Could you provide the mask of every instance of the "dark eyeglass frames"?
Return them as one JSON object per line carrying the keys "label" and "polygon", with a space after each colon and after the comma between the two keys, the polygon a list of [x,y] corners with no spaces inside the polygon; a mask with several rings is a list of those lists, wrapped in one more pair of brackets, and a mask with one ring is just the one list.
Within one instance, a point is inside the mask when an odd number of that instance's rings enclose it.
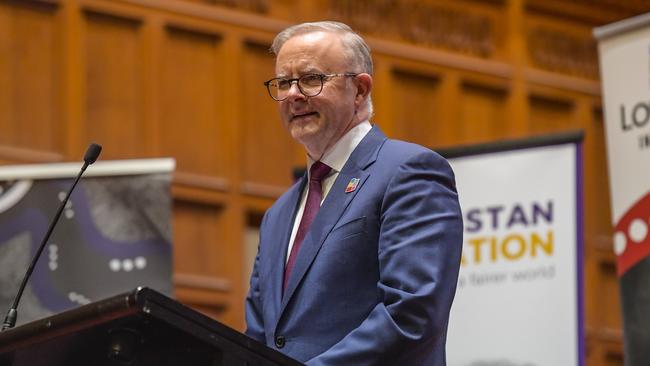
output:
{"label": "dark eyeglass frames", "polygon": [[293,83],[296,83],[301,93],[307,97],[314,97],[320,94],[323,88],[324,82],[334,77],[354,77],[358,75],[357,73],[345,73],[323,74],[312,73],[303,75],[298,78],[273,78],[263,83],[266,86],[270,96],[277,101],[282,101],[287,99],[290,90]]}

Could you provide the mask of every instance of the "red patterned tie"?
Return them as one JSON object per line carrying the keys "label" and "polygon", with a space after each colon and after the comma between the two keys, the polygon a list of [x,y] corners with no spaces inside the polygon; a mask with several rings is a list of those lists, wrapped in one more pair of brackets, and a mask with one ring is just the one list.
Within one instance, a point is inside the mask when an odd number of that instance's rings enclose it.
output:
{"label": "red patterned tie", "polygon": [[309,174],[309,187],[305,207],[303,213],[288,260],[285,267],[283,286],[283,292],[287,286],[290,276],[292,270],[302,242],[308,231],[311,224],[319,209],[322,198],[322,181],[330,172],[331,168],[322,162],[318,161],[311,166]]}

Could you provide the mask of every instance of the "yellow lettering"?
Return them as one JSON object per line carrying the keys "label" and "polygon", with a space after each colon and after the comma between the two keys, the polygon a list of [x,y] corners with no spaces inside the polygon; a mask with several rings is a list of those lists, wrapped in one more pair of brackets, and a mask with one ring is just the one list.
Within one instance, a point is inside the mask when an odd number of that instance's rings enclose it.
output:
{"label": "yellow lettering", "polygon": [[[515,260],[520,258],[525,252],[526,248],[526,244],[525,240],[521,235],[515,234],[511,234],[506,237],[502,242],[501,246],[501,250],[504,257],[510,260]],[[515,249],[514,253],[512,250],[513,246]]]}
{"label": "yellow lettering", "polygon": [[481,245],[485,242],[486,238],[482,237],[476,237],[478,238],[473,238],[469,240],[468,239],[468,244],[472,245],[474,248],[474,263],[480,263],[481,259]]}
{"label": "yellow lettering", "polygon": [[549,230],[545,233],[532,232],[529,234],[510,234],[502,238],[497,236],[492,236],[474,237],[466,239],[465,247],[461,259],[461,265],[481,264],[483,260],[488,260],[493,263],[500,260],[515,261],[524,258],[536,258],[540,255],[545,254],[551,257],[554,253],[554,234],[552,230]]}
{"label": "yellow lettering", "polygon": [[553,254],[554,246],[554,235],[552,230],[548,230],[547,233],[546,241],[543,241],[539,234],[535,233],[531,233],[531,255],[534,259],[537,255],[538,248],[541,248],[543,252],[550,256]]}
{"label": "yellow lettering", "polygon": [[494,237],[494,236],[490,238],[490,257],[492,262],[495,262],[497,259],[498,250],[497,247],[497,237]]}

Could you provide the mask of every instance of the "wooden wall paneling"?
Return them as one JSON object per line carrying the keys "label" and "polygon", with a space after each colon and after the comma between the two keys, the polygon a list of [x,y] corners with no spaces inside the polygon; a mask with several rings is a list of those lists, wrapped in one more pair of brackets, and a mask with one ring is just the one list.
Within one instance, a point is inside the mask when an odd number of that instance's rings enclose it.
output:
{"label": "wooden wall paneling", "polygon": [[463,144],[472,144],[501,139],[508,137],[507,133],[509,130],[508,126],[510,122],[509,117],[506,111],[508,95],[506,85],[498,81],[491,83],[487,83],[483,81],[478,82],[470,79],[462,80],[460,96],[460,101],[458,107],[458,143]]}
{"label": "wooden wall paneling", "polygon": [[274,197],[255,196],[251,195],[247,195],[242,197],[244,206],[244,209],[248,212],[255,214],[262,214],[275,202],[276,198]]}
{"label": "wooden wall paneling", "polygon": [[231,87],[223,82],[222,60],[224,52],[219,34],[167,25],[165,29],[165,37],[162,55],[160,111],[160,149],[159,154],[176,158],[177,164],[177,180],[187,183],[217,189],[225,189],[232,148],[225,124],[234,121],[226,121],[223,111],[224,95],[230,92]]}
{"label": "wooden wall paneling", "polygon": [[[55,157],[63,152],[64,139],[59,107],[61,100],[58,90],[61,81],[59,72],[60,58],[60,29],[57,22],[58,6],[53,4],[7,2],[0,4],[0,56],[0,95],[0,145],[17,149],[0,151],[10,154],[4,158],[25,162],[41,156]],[[28,154],[20,154],[23,150]]]}
{"label": "wooden wall paneling", "polygon": [[[230,192],[230,198],[226,207],[225,218],[227,227],[225,240],[223,244],[222,255],[228,256],[228,261],[222,264],[229,280],[233,285],[233,290],[231,296],[233,306],[227,310],[224,316],[224,322],[228,321],[230,326],[243,331],[245,327],[243,300],[245,296],[246,281],[249,274],[245,274],[243,270],[247,267],[245,260],[245,247],[247,230],[246,219],[241,196],[239,190],[233,188]],[[241,98],[241,75],[240,67],[243,50],[243,41],[240,35],[233,32],[225,32],[224,47],[227,51],[224,56],[222,69],[224,73],[223,83],[228,87],[229,93],[225,93],[223,101],[225,105],[223,110],[225,119],[230,122],[225,124],[225,131],[231,143],[229,149],[231,161],[228,167],[228,176],[234,187],[240,187],[242,182],[240,168],[242,163],[240,155],[235,152],[236,147],[241,139],[243,130],[241,126],[241,109],[238,102]]]}
{"label": "wooden wall paneling", "polygon": [[528,115],[526,87],[526,82],[523,76],[526,62],[526,45],[524,19],[524,8],[522,0],[514,0],[509,2],[506,8],[505,13],[507,17],[507,40],[504,45],[507,49],[508,57],[513,67],[513,73],[510,83],[510,96],[507,102],[508,103],[507,112],[510,117],[510,131],[513,137],[524,137],[528,132],[527,123],[528,119]]}
{"label": "wooden wall paneling", "polygon": [[390,57],[379,54],[373,54],[373,67],[374,67],[372,91],[371,91],[374,113],[370,118],[370,122],[378,125],[387,136],[394,137],[393,110],[394,105],[392,87],[393,64]]}
{"label": "wooden wall paneling", "polygon": [[228,9],[234,9],[242,11],[252,12],[262,14],[268,13],[270,9],[272,4],[272,0],[181,0],[187,2],[208,4],[208,5],[216,7],[220,7]]}
{"label": "wooden wall paneling", "polygon": [[228,225],[224,216],[224,206],[176,199],[174,203],[174,216],[173,220],[174,236],[174,266],[176,293],[179,299],[207,312],[211,315],[223,318],[227,309],[234,305],[229,295],[233,290],[233,285],[224,269],[230,259],[223,249],[227,236]]}
{"label": "wooden wall paneling", "polygon": [[607,338],[616,338],[620,341],[622,325],[621,308],[618,279],[616,275],[616,265],[613,252],[599,253],[598,258],[599,267],[598,285],[599,303],[597,308],[599,313],[597,327],[598,332],[603,336],[610,336]]}
{"label": "wooden wall paneling", "polygon": [[576,0],[572,1],[556,0],[526,0],[526,6],[529,11],[548,15],[552,17],[567,18],[574,22],[583,22],[589,24],[601,25],[625,18],[633,14],[638,14],[650,10],[650,3],[646,0],[627,1],[607,0]]}
{"label": "wooden wall paneling", "polygon": [[594,80],[590,80],[579,77],[555,73],[548,71],[530,68],[526,68],[524,71],[524,80],[528,83],[538,85],[542,85],[568,91],[573,91],[599,97],[601,92],[601,88],[600,83]]}
{"label": "wooden wall paneling", "polygon": [[296,150],[301,150],[299,145],[293,141],[280,119],[278,111],[278,105],[268,94],[263,82],[275,76],[274,55],[269,52],[269,44],[250,40],[243,44],[240,79],[241,87],[240,101],[241,111],[242,142],[238,148],[242,161],[241,165],[243,184],[242,188],[244,193],[265,196],[278,197],[292,182],[292,170],[295,165],[304,165],[305,161],[302,153],[298,161]]}
{"label": "wooden wall paneling", "polygon": [[482,59],[434,49],[428,49],[407,44],[370,37],[366,39],[373,53],[373,56],[384,55],[389,57],[394,60],[399,60],[400,63],[405,62],[412,64],[416,63],[430,67],[437,68],[441,67],[473,72],[500,77],[509,78],[513,77],[513,69],[511,65],[505,62]]}
{"label": "wooden wall paneling", "polygon": [[[611,244],[613,234],[610,201],[610,194],[605,136],[605,129],[602,109],[599,104],[593,103],[591,118],[588,125],[583,149],[585,158],[585,177],[587,178],[585,183],[585,210],[587,213],[585,224],[586,234],[596,240],[600,242],[604,241]],[[613,246],[606,246],[603,250],[613,250]]]}
{"label": "wooden wall paneling", "polygon": [[492,59],[501,56],[496,50],[502,48],[498,41],[503,41],[504,23],[499,21],[502,16],[502,9],[499,5],[474,2],[458,1],[441,1],[421,0],[399,1],[349,0],[320,1],[321,5],[315,17],[324,18],[322,14],[327,14],[326,18],[343,21],[364,34],[404,43],[416,44],[423,47],[434,48],[487,59]]}
{"label": "wooden wall paneling", "polygon": [[512,35],[516,37],[518,26],[519,16],[521,7],[517,1],[511,0],[470,1],[466,1],[465,7],[481,7],[484,13],[488,14],[488,18],[492,24],[493,33],[492,37],[493,51],[492,55],[495,60],[512,61]]}
{"label": "wooden wall paneling", "polygon": [[[250,29],[255,29],[269,31],[275,33],[289,25],[288,21],[267,16],[262,12],[249,11],[236,7],[218,6],[204,2],[185,1],[179,0],[168,0],[164,1],[156,0],[77,0],[86,3],[96,3],[107,4],[109,1],[117,3],[140,7],[149,11],[158,11],[168,14],[173,14],[187,19],[208,21],[213,24],[222,24],[234,25]],[[302,2],[291,0],[292,3],[285,5],[293,10]]]}
{"label": "wooden wall paneling", "polygon": [[442,93],[440,76],[432,73],[428,74],[399,68],[393,70],[392,85],[393,116],[392,120],[394,135],[392,137],[417,143],[426,146],[440,146],[443,142],[441,136],[445,127],[442,121],[442,110],[447,107],[442,104]]}
{"label": "wooden wall paneling", "polygon": [[583,292],[585,308],[584,311],[585,333],[587,345],[587,365],[594,365],[588,361],[594,357],[592,350],[598,347],[600,340],[597,335],[599,329],[598,325],[600,317],[600,307],[601,301],[600,284],[596,281],[600,276],[601,267],[598,261],[599,256],[593,250],[589,250],[588,245],[585,239],[585,247],[583,263],[584,269],[583,273],[584,277],[584,282]]}
{"label": "wooden wall paneling", "polygon": [[606,342],[603,348],[604,352],[604,359],[603,366],[623,366],[624,362],[623,347],[621,341],[609,341],[611,342]]}
{"label": "wooden wall paneling", "polygon": [[603,348],[603,332],[610,335],[605,339],[609,342],[621,341],[620,334],[612,339],[611,330],[603,319],[606,313],[615,312],[610,306],[612,301],[618,302],[618,281],[612,267],[613,263],[603,263],[603,254],[611,256],[612,248],[609,201],[608,179],[606,169],[604,131],[598,107],[594,107],[598,99],[591,97],[583,97],[578,101],[577,108],[581,127],[585,132],[585,138],[583,142],[583,163],[584,185],[583,189],[584,215],[584,274],[585,318],[587,329],[587,338],[593,350],[588,359],[588,365],[604,365],[606,361],[602,352]]}
{"label": "wooden wall paneling", "polygon": [[[172,197],[176,200],[181,200],[193,202],[199,202],[207,204],[224,205],[229,201],[230,192],[226,192],[221,190],[209,189],[201,185],[202,181],[193,176],[185,182],[178,182],[178,172],[174,172],[174,183],[171,188]],[[193,186],[192,183],[198,183]]]}
{"label": "wooden wall paneling", "polygon": [[260,226],[264,215],[266,211],[273,203],[274,199],[253,197],[246,197],[244,201],[245,209],[245,221],[244,234],[242,246],[243,253],[241,273],[243,274],[244,283],[243,284],[243,295],[241,299],[243,300],[249,289],[249,282],[256,256],[258,251]]}
{"label": "wooden wall paneling", "polygon": [[[227,51],[223,53],[222,62],[220,62],[220,68],[222,76],[223,89],[228,90],[222,94],[224,99],[221,104],[221,112],[224,121],[223,126],[223,132],[227,136],[228,144],[228,161],[226,174],[234,186],[241,186],[241,156],[237,152],[243,133],[241,111],[242,113],[241,102],[242,97],[241,62],[243,58],[243,40],[240,33],[230,27],[224,32],[223,48]],[[235,226],[243,228],[243,222]],[[235,197],[239,197],[235,189]]]}
{"label": "wooden wall paneling", "polygon": [[598,80],[598,64],[597,45],[592,33],[592,26],[586,26],[560,18],[552,18],[534,13],[527,13],[525,20],[525,34],[527,47],[526,62],[528,67],[560,74],[593,80]]}
{"label": "wooden wall paneling", "polygon": [[[11,110],[12,106],[13,73],[11,72],[13,60],[12,57],[0,57],[0,127],[3,132],[0,138],[0,146],[10,144],[14,126]],[[13,33],[11,29],[14,10],[10,4],[0,3],[0,55],[10,55],[12,51],[12,45],[14,37],[9,36]]]}
{"label": "wooden wall paneling", "polygon": [[593,366],[624,366],[623,348],[620,341],[609,339],[602,339],[588,338],[586,345],[586,365]]}
{"label": "wooden wall paneling", "polygon": [[31,148],[21,148],[0,144],[0,165],[15,163],[19,163],[21,164],[25,163],[48,162],[60,162],[62,159],[62,154],[57,152],[56,153],[39,151]]}
{"label": "wooden wall paneling", "polygon": [[85,129],[83,125],[85,118],[83,110],[85,97],[83,93],[84,88],[83,84],[84,80],[83,72],[85,68],[83,50],[83,15],[77,0],[69,0],[62,3],[62,11],[60,19],[62,46],[62,77],[64,81],[59,89],[62,97],[62,111],[61,116],[65,132],[65,155],[70,159],[75,156],[74,160],[83,155],[88,145],[84,142]]}
{"label": "wooden wall paneling", "polygon": [[462,123],[459,119],[458,111],[462,106],[461,90],[462,86],[461,76],[462,72],[454,70],[446,70],[440,86],[441,104],[446,107],[440,109],[440,119],[439,123],[441,128],[438,132],[437,141],[435,147],[452,146],[460,141],[459,135],[460,125]]}
{"label": "wooden wall paneling", "polygon": [[268,16],[276,19],[280,19],[288,21],[293,21],[296,19],[301,19],[301,14],[305,14],[304,6],[308,5],[309,2],[297,0],[267,0],[270,4],[270,8],[268,14]]}
{"label": "wooden wall paneling", "polygon": [[145,124],[144,95],[144,77],[145,65],[143,37],[143,24],[141,19],[120,17],[112,14],[84,10],[84,41],[83,45],[85,62],[84,87],[85,100],[84,111],[85,118],[83,140],[96,141],[103,145],[102,155],[104,159],[133,158],[146,156],[151,145]]}
{"label": "wooden wall paneling", "polygon": [[244,294],[246,294],[250,288],[249,283],[250,275],[251,275],[255,259],[258,251],[260,226],[263,216],[263,212],[248,211],[246,215],[246,223],[244,231],[244,238],[243,249],[244,253],[243,258],[242,272],[243,276],[246,280],[243,287],[244,289]]}
{"label": "wooden wall paneling", "polygon": [[160,81],[164,35],[164,17],[157,13],[146,14],[142,32],[143,54],[143,62],[144,68],[142,76],[143,84],[143,123],[147,136],[147,141],[149,144],[146,154],[148,156],[160,156],[161,146],[161,130],[160,126],[161,116],[161,108],[159,108],[161,101],[161,79]]}
{"label": "wooden wall paneling", "polygon": [[[600,347],[602,340],[598,337],[600,330],[607,326],[602,322],[603,312],[614,311],[605,307],[610,304],[602,300],[604,295],[619,299],[618,293],[603,293],[603,283],[606,282],[617,287],[617,280],[615,274],[606,266],[602,266],[602,254],[612,254],[612,240],[609,192],[609,185],[606,162],[605,139],[605,134],[599,97],[582,97],[577,105],[581,127],[585,132],[585,138],[583,144],[583,166],[584,182],[583,199],[584,205],[585,285],[584,289],[586,312],[586,325],[593,331],[588,333],[588,337]],[[601,354],[599,361],[603,361]]]}
{"label": "wooden wall paneling", "polygon": [[[210,317],[226,322],[224,314],[230,309],[232,309],[231,291],[232,287],[227,280],[211,278],[211,277],[189,275],[180,273],[175,273],[174,278],[175,296],[178,301]],[[231,324],[225,323],[231,326]]]}
{"label": "wooden wall paneling", "polygon": [[529,106],[528,123],[529,132],[534,135],[562,132],[569,130],[575,130],[579,125],[575,119],[575,104],[573,99],[564,96],[530,93],[528,99]]}

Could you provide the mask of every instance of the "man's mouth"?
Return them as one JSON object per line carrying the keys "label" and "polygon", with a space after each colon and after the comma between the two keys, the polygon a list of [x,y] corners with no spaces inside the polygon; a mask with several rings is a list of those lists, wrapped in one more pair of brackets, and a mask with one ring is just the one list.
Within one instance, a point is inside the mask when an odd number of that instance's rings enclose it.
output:
{"label": "man's mouth", "polygon": [[318,113],[316,112],[304,112],[306,113],[294,114],[293,114],[291,118],[292,122],[294,120],[303,118],[311,116],[318,116]]}

